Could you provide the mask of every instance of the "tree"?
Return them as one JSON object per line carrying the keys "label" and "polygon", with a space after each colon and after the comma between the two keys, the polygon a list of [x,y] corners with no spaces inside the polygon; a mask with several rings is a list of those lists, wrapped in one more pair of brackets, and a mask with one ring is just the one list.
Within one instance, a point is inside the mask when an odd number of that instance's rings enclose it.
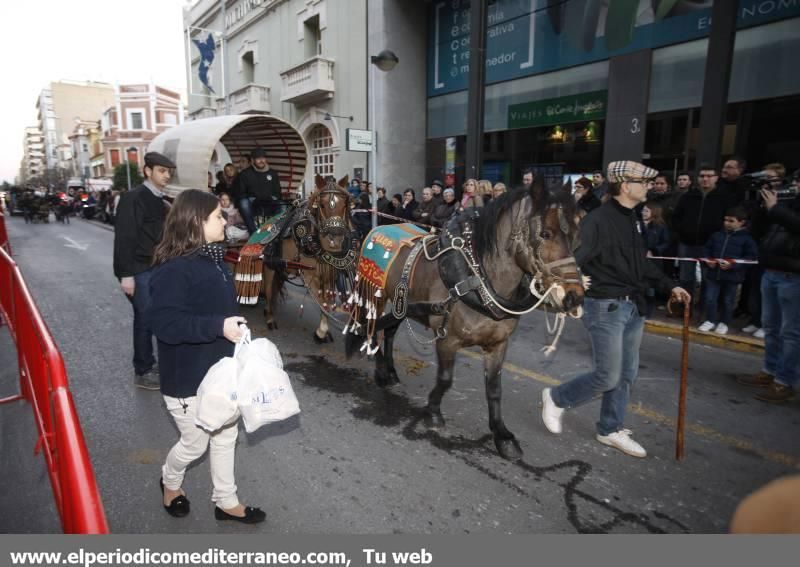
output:
{"label": "tree", "polygon": [[[128,189],[128,164],[124,162],[114,167],[113,180],[113,188],[116,190]],[[144,179],[140,173],[138,168],[138,164],[134,163],[130,163],[130,184],[131,188],[142,183]]]}

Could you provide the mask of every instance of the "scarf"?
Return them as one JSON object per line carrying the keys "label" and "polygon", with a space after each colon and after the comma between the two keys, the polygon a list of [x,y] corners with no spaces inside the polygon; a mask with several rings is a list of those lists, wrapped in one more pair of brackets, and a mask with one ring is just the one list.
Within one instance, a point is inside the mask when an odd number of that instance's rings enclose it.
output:
{"label": "scarf", "polygon": [[213,259],[218,268],[223,264],[226,250],[225,246],[222,243],[216,242],[214,243],[208,243],[201,246],[200,253]]}

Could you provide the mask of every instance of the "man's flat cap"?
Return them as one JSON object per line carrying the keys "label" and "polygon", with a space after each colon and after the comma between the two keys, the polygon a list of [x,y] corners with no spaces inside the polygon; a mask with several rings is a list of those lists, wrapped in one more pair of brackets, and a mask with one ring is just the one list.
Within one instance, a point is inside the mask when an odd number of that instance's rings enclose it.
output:
{"label": "man's flat cap", "polygon": [[268,157],[267,156],[267,155],[263,148],[257,148],[252,151],[250,155],[251,159],[262,158]]}
{"label": "man's flat cap", "polygon": [[172,169],[175,169],[176,167],[175,163],[170,160],[169,158],[162,154],[157,152],[149,152],[145,154],[144,159],[145,166],[151,167],[160,166]]}
{"label": "man's flat cap", "polygon": [[442,181],[438,179],[436,179],[431,182],[432,187],[433,185],[437,185],[442,188],[444,187],[444,185]]}
{"label": "man's flat cap", "polygon": [[658,175],[658,171],[637,162],[631,161],[617,161],[609,163],[607,170],[607,180],[612,183],[620,183],[626,181],[645,181],[653,179]]}

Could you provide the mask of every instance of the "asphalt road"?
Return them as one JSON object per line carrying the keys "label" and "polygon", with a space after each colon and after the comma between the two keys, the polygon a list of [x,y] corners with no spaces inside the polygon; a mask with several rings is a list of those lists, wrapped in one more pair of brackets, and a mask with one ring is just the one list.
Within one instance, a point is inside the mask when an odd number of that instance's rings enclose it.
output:
{"label": "asphalt road", "polygon": [[[759,371],[759,357],[695,345],[691,347],[685,460],[674,461],[674,420],[677,410],[680,341],[647,334],[642,347],[640,377],[632,396],[627,425],[650,454],[645,460],[630,458],[593,440],[599,402],[566,413],[563,435],[554,437],[545,430],[538,415],[541,388],[563,381],[590,367],[589,339],[579,321],[569,321],[557,353],[548,359],[539,352],[546,338],[542,313],[525,316],[511,344],[504,373],[504,418],[524,448],[523,460],[511,463],[498,457],[489,434],[479,352],[466,350],[458,358],[455,386],[444,399],[445,429],[426,430],[420,412],[436,376],[432,347],[414,343],[406,331],[399,333],[395,351],[402,384],[387,392],[373,385],[369,360],[344,361],[342,334],[334,333],[336,343],[319,348],[309,339],[317,321],[316,307],[295,287],[278,310],[279,329],[267,334],[259,307],[241,308],[256,336],[268,336],[281,350],[303,411],[299,416],[249,435],[241,429],[235,464],[240,497],[245,504],[261,506],[268,513],[268,521],[254,528],[214,521],[207,457],[190,469],[184,487],[193,506],[190,517],[175,520],[161,509],[158,482],[161,462],[178,436],[158,393],[139,390],[132,385],[131,310],[110,269],[113,233],[90,223],[24,225],[17,217],[9,219],[8,228],[16,259],[63,354],[111,529],[118,533],[524,533],[724,533],[737,502],[754,489],[779,476],[798,472],[800,403],[774,406],[753,400],[751,391],[734,383],[734,375]],[[0,513],[1,532],[50,532],[58,530],[41,457],[32,456],[33,427],[28,406],[20,402],[0,407],[0,474],[7,485],[0,495],[0,510],[21,510],[19,517]],[[14,361],[12,346],[5,335],[0,336],[0,362]],[[14,372],[0,372],[2,392],[14,389]]]}

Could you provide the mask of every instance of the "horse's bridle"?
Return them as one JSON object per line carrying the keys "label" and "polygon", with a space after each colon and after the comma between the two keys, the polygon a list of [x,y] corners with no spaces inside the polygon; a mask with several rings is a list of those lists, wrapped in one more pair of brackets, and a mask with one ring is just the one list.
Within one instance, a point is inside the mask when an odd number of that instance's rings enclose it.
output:
{"label": "horse's bridle", "polygon": [[348,214],[350,194],[333,183],[328,183],[325,189],[319,192],[314,206],[318,211],[318,227],[322,235],[335,234],[342,234],[349,231],[348,223],[346,218],[342,216],[323,217],[321,209],[325,208],[326,206],[332,210],[336,208],[337,201],[336,197],[342,197],[344,200],[345,214]]}
{"label": "horse's bridle", "polygon": [[[582,281],[579,269],[573,255],[550,262],[544,262],[540,253],[540,248],[545,240],[542,234],[542,218],[537,215],[527,218],[525,204],[521,202],[513,221],[510,237],[506,248],[507,252],[513,256],[522,255],[526,260],[526,265],[531,266],[533,272],[528,274],[532,277],[531,292],[538,297],[544,292],[544,277],[549,278],[553,283],[563,287],[566,284],[582,285]],[[561,205],[553,204],[548,207],[558,211],[560,230],[568,239],[569,233],[569,225]],[[526,197],[529,203],[531,197]]]}

